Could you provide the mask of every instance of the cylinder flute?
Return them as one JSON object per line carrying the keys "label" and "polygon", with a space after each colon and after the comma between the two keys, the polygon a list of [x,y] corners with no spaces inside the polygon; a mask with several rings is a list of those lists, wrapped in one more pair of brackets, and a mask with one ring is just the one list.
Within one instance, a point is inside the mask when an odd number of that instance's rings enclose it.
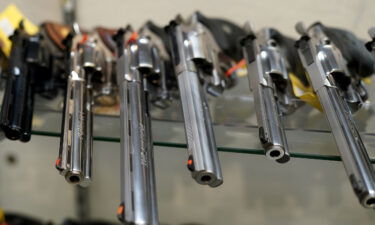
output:
{"label": "cylinder flute", "polygon": [[304,67],[308,73],[311,84],[319,99],[332,131],[333,136],[339,151],[345,168],[353,189],[359,200],[362,205],[367,208],[375,208],[375,174],[365,147],[352,116],[350,109],[342,94],[337,78],[344,78],[348,72],[345,63],[345,61],[340,51],[325,33],[321,24],[317,23],[310,27],[308,30],[301,32],[302,28],[298,28],[303,35],[297,43],[298,52]]}
{"label": "cylinder flute", "polygon": [[143,36],[129,42],[128,46],[124,46],[126,42],[123,36],[116,41],[121,42],[118,52],[117,67],[117,76],[120,95],[120,100],[121,109],[120,113],[121,121],[121,194],[122,201],[117,213],[119,219],[127,224],[159,224],[158,219],[154,165],[153,148],[151,129],[151,121],[149,109],[149,94],[147,77],[156,73],[156,69],[161,65],[154,64],[161,61],[156,58],[159,56],[154,54],[155,50],[147,37]]}

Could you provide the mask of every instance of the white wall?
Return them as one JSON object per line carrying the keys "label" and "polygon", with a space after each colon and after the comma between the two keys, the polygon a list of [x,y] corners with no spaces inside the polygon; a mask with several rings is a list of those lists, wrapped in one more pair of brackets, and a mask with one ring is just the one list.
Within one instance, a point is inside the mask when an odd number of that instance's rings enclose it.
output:
{"label": "white wall", "polygon": [[[140,26],[147,20],[151,18],[159,24],[164,25],[178,13],[186,16],[195,10],[199,10],[209,16],[218,16],[227,18],[242,24],[246,20],[251,20],[256,27],[273,26],[292,36],[296,36],[294,29],[295,23],[302,20],[307,24],[319,20],[328,25],[342,27],[351,30],[363,38],[367,38],[367,29],[375,24],[374,11],[375,13],[375,0],[369,0],[285,0],[281,1],[273,0],[234,0],[230,1],[218,0],[177,0],[173,1],[169,0],[130,0],[78,0],[79,14],[79,20],[84,27],[91,27],[99,24],[113,27],[123,26],[129,23],[133,24],[135,27]],[[8,3],[13,2],[17,4],[27,16],[37,23],[47,19],[52,20],[61,20],[61,15],[58,0],[0,0],[0,9],[4,8]]]}

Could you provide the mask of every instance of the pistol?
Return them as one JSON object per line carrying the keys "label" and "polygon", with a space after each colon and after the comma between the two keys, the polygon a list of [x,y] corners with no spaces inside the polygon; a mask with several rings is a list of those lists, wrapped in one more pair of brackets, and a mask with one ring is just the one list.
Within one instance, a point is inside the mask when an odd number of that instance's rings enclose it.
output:
{"label": "pistol", "polygon": [[58,36],[63,28],[57,29],[58,25],[48,22],[42,25],[38,34],[30,36],[24,31],[22,21],[19,27],[11,38],[12,42],[12,52],[9,59],[8,73],[1,114],[0,125],[4,130],[6,137],[12,140],[19,140],[26,142],[30,140],[34,102],[34,95],[38,94],[44,98],[51,99],[57,96],[58,88],[61,87],[61,78],[64,71],[63,68],[64,56],[63,49],[58,47],[63,38],[59,39]]}
{"label": "pistol", "polygon": [[[200,184],[208,185],[212,187],[216,187],[222,184],[223,180],[214,134],[206,93],[216,96],[220,95],[225,89],[234,85],[235,79],[231,76],[226,76],[225,72],[232,67],[234,61],[224,50],[228,50],[232,43],[229,39],[234,36],[233,32],[237,29],[236,25],[223,20],[216,19],[209,19],[197,12],[191,17],[190,21],[184,21],[179,18],[171,22],[166,29],[170,38],[171,53],[177,79],[185,125],[185,129],[188,148],[188,157],[187,166],[191,173],[193,178]],[[228,27],[231,37],[222,27]]]}
{"label": "pistol", "polygon": [[292,113],[300,105],[295,102],[296,98],[292,91],[289,75],[290,72],[296,73],[291,65],[296,64],[295,60],[298,60],[298,56],[293,58],[293,55],[288,48],[288,44],[292,40],[284,36],[276,30],[271,28],[265,28],[256,33],[252,29],[248,22],[245,26],[246,36],[241,41],[242,46],[247,65],[250,88],[254,96],[254,107],[256,113],[259,130],[259,138],[267,157],[280,163],[284,163],[290,161],[290,156],[287,143],[287,139],[281,119],[282,116]]}
{"label": "pistol", "polygon": [[92,135],[93,117],[92,109],[95,97],[93,88],[95,85],[94,78],[101,77],[108,77],[107,72],[111,73],[112,69],[107,67],[113,67],[113,61],[108,56],[112,55],[100,38],[99,32],[94,32],[90,34],[83,34],[78,31],[73,35],[71,35],[64,41],[67,48],[67,70],[68,76],[67,81],[62,123],[62,136],[60,140],[60,147],[58,159],[56,161],[56,167],[69,183],[78,184],[83,187],[87,187],[91,183],[92,169],[92,143],[93,139]]}
{"label": "pistol", "polygon": [[352,112],[358,109],[367,97],[361,90],[363,88],[359,82],[361,77],[370,76],[373,72],[373,67],[374,63],[371,58],[371,54],[367,52],[363,44],[350,32],[334,28],[329,28],[324,26],[320,23],[315,23],[306,30],[301,23],[296,26],[297,31],[303,36],[296,42],[296,46],[303,65],[307,72],[312,87],[318,98],[331,128],[333,136],[341,156],[345,169],[354,191],[362,205],[367,208],[375,208],[375,174],[364,144],[352,116]]}
{"label": "pistol", "polygon": [[35,78],[40,71],[40,64],[42,60],[42,56],[41,35],[35,35],[31,36],[27,34],[23,27],[23,22],[21,22],[19,27],[10,38],[12,42],[12,47],[10,56],[5,88],[1,111],[0,118],[0,126],[8,139],[15,140],[19,140],[23,142],[28,142],[31,137],[31,130],[34,102],[35,82]]}
{"label": "pistol", "polygon": [[62,135],[60,139],[60,147],[59,156],[56,162],[56,167],[69,183],[86,185],[90,182],[91,170],[85,172],[84,163],[91,165],[91,144],[92,140],[91,128],[89,123],[92,116],[91,111],[90,97],[91,92],[89,89],[90,75],[89,71],[91,60],[87,58],[88,54],[92,52],[91,46],[87,42],[87,36],[77,34],[71,37],[68,49],[68,55],[67,60],[70,67],[66,69],[68,74],[63,114],[62,131]]}
{"label": "pistol", "polygon": [[121,30],[114,36],[118,46],[117,57],[117,81],[120,95],[121,139],[121,179],[122,201],[117,213],[119,220],[127,224],[159,224],[158,220],[157,207],[155,178],[153,148],[151,128],[151,121],[149,105],[150,100],[149,89],[152,80],[161,75],[161,60],[158,49],[153,44],[148,36],[141,35],[132,35],[130,39],[131,28],[129,27],[125,30]]}

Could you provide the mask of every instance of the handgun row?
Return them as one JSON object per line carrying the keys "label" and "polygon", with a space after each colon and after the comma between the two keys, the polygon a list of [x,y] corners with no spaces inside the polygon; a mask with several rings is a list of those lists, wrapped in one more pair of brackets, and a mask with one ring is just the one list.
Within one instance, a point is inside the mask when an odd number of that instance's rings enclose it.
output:
{"label": "handgun row", "polygon": [[[136,31],[130,26],[119,29],[110,29],[99,27],[89,32],[81,29],[77,24],[69,27],[47,22],[42,25],[37,35],[29,35],[24,31],[22,23],[12,36],[12,48],[6,72],[7,78],[0,118],[0,125],[8,139],[30,141],[34,96],[35,92],[47,98],[56,97],[59,88],[65,92],[60,150],[55,166],[68,182],[86,187],[90,184],[92,174],[93,134],[93,107],[97,105],[108,106],[119,104],[121,123],[121,187],[122,193],[118,216],[122,222],[134,224],[158,224],[158,220],[150,107],[167,108],[176,97],[181,100],[188,150],[187,166],[196,182],[213,187],[221,186],[223,179],[206,95],[218,96],[237,84],[236,68],[243,64],[247,65],[249,85],[254,97],[254,102],[259,130],[259,139],[267,157],[279,163],[285,163],[290,160],[287,139],[281,119],[283,115],[291,114],[305,102],[312,105],[325,113],[349,179],[360,202],[365,208],[375,208],[375,173],[365,147],[352,116],[369,97],[363,81],[374,73],[375,29],[370,29],[371,41],[365,44],[349,31],[328,27],[316,22],[307,29],[300,23],[295,27],[301,36],[299,41],[284,35],[274,28],[266,28],[256,31],[247,23],[243,28],[227,20],[208,18],[197,11],[188,20],[178,16],[166,28],[159,27],[150,21]],[[302,97],[298,90],[312,95],[307,99]]]}

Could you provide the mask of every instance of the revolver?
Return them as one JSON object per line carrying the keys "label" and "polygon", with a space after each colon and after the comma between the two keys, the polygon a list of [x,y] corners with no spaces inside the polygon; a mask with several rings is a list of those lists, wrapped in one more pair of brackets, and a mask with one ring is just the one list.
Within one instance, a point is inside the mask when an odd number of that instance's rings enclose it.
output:
{"label": "revolver", "polygon": [[117,213],[119,220],[127,224],[159,224],[158,219],[155,178],[153,148],[151,128],[150,105],[150,87],[157,83],[152,81],[160,79],[164,76],[163,64],[159,50],[153,43],[149,37],[142,34],[139,35],[135,32],[129,37],[133,30],[129,27],[125,30],[121,29],[115,37],[118,46],[117,53],[117,80],[120,96],[121,140],[121,196],[122,202],[119,207]]}
{"label": "revolver", "polygon": [[254,107],[256,113],[259,130],[259,138],[267,157],[280,163],[288,162],[290,158],[285,131],[280,116],[289,114],[295,111],[299,106],[293,93],[289,76],[290,71],[298,76],[302,76],[298,71],[294,70],[295,66],[298,62],[298,55],[292,53],[293,49],[289,48],[293,40],[284,36],[276,30],[271,28],[265,28],[256,33],[252,29],[248,22],[245,26],[246,36],[241,41],[242,46],[247,65],[248,75],[250,87],[254,95]]}
{"label": "revolver", "polygon": [[31,130],[34,100],[34,91],[35,85],[34,81],[36,74],[38,71],[38,64],[41,59],[41,48],[39,38],[39,36],[29,36],[23,28],[22,21],[19,27],[10,38],[12,42],[12,46],[9,61],[9,65],[0,117],[0,125],[6,137],[12,140],[20,140],[27,143],[31,137]]}
{"label": "revolver", "polygon": [[62,41],[56,36],[61,35],[62,27],[55,29],[58,25],[48,22],[42,25],[38,34],[31,36],[26,33],[23,28],[23,24],[21,21],[20,27],[16,30],[11,38],[12,42],[12,49],[10,57],[6,84],[0,118],[0,125],[8,139],[15,140],[20,140],[24,142],[30,141],[35,92],[45,98],[50,99],[56,96],[63,72],[63,51],[59,46],[59,41]]}
{"label": "revolver", "polygon": [[90,34],[83,34],[76,30],[74,35],[70,34],[65,41],[67,48],[66,66],[68,75],[66,89],[62,123],[62,135],[60,139],[60,146],[59,155],[55,163],[57,170],[64,176],[68,183],[77,184],[83,187],[87,187],[91,183],[92,169],[92,143],[93,139],[92,135],[93,117],[92,107],[96,97],[104,97],[100,95],[95,95],[94,86],[104,87],[107,88],[107,83],[98,83],[93,81],[99,80],[103,77],[107,78],[112,76],[114,58],[107,46],[103,41],[97,31]]}
{"label": "revolver", "polygon": [[370,53],[366,51],[364,44],[360,41],[350,32],[334,28],[330,28],[326,27],[320,23],[315,23],[306,30],[302,24],[297,24],[296,29],[302,36],[296,43],[299,55],[303,65],[308,74],[310,83],[314,91],[317,95],[332,131],[333,136],[341,156],[345,169],[354,191],[362,205],[367,208],[375,208],[375,173],[366,149],[352,116],[352,112],[355,112],[367,98],[367,94],[362,83],[360,78],[370,76],[373,72],[374,61]]}
{"label": "revolver", "polygon": [[220,95],[224,90],[233,86],[235,82],[234,76],[226,76],[225,73],[232,66],[235,60],[227,53],[238,54],[238,51],[234,51],[232,47],[234,36],[238,35],[238,30],[243,31],[232,23],[218,19],[209,19],[197,12],[191,17],[190,21],[184,21],[179,18],[171,22],[166,29],[170,38],[170,43],[171,53],[177,79],[185,125],[185,129],[188,149],[188,156],[187,167],[191,172],[192,177],[200,184],[216,187],[223,183],[223,179],[212,125],[210,113],[207,101],[206,92],[214,96]]}

